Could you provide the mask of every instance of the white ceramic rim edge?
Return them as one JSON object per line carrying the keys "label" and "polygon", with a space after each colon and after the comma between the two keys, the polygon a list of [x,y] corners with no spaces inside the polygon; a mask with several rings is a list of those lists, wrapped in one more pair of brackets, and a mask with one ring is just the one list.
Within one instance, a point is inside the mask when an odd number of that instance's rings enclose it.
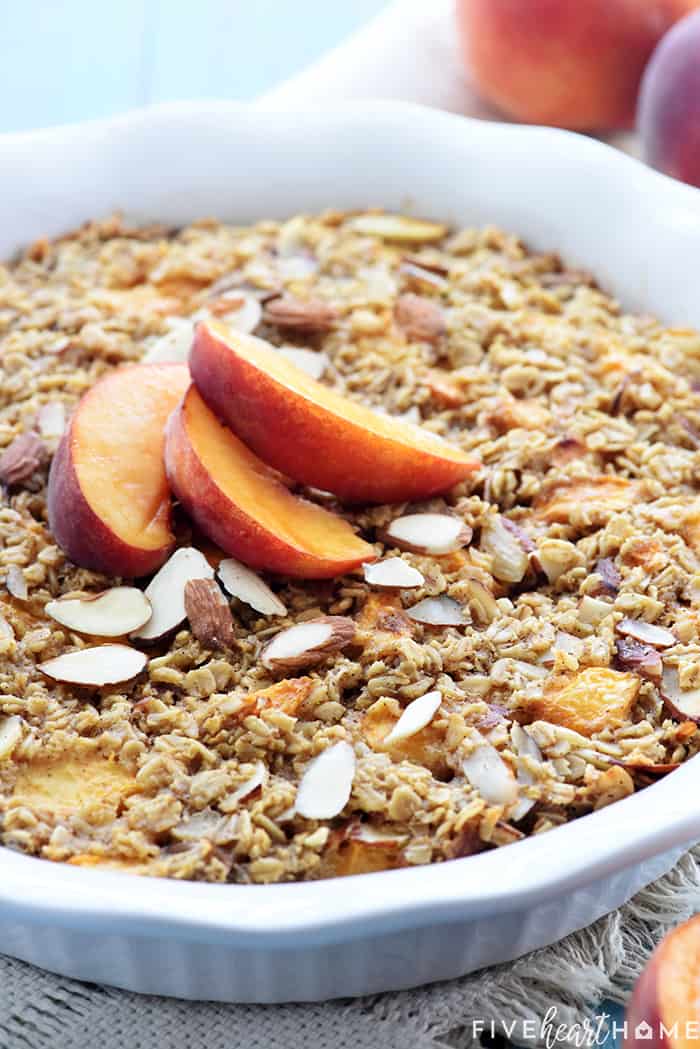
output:
{"label": "white ceramic rim edge", "polygon": [[[527,907],[551,895],[559,895],[613,874],[651,856],[700,838],[700,814],[696,800],[700,783],[700,755],[669,776],[640,793],[541,836],[472,857],[440,864],[309,883],[257,886],[221,885],[153,879],[53,864],[0,847],[0,914],[68,926],[93,925],[148,936],[149,932],[198,940],[224,939],[235,944],[255,943],[259,947],[293,948],[313,941],[324,942]],[[654,207],[672,210],[675,218],[696,226],[700,219],[700,193],[649,170],[640,163],[599,142],[558,130],[484,123],[407,104],[388,102],[333,107],[334,120],[375,121],[411,120],[442,134],[468,134],[490,140],[527,136],[535,149],[560,149],[565,135],[567,150],[652,199]],[[0,137],[0,163],[11,154],[27,156],[37,145],[103,136],[118,128],[155,125],[204,114],[235,117],[250,113],[250,107],[216,102],[165,104],[106,120]],[[327,119],[323,111],[300,115],[308,124]],[[265,111],[263,119],[274,120],[274,112]],[[289,111],[279,116],[289,122]]]}

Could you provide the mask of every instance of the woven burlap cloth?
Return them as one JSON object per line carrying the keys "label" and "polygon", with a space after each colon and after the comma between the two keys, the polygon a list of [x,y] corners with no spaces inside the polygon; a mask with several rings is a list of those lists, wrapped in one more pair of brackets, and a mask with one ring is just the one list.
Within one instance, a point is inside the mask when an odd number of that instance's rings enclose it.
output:
{"label": "woven burlap cloth", "polygon": [[639,893],[625,906],[556,944],[509,963],[451,982],[369,998],[308,1005],[255,1006],[189,1002],[139,995],[59,977],[5,957],[0,957],[0,1049],[240,1049],[468,1049],[479,1044],[479,1020],[525,1045],[544,1045],[553,1026],[542,1028],[549,1011],[556,1009],[556,1025],[567,1025],[573,1044],[581,1024],[597,1024],[602,1000],[623,1001],[654,947],[669,928],[700,910],[700,846],[683,857],[672,871]]}

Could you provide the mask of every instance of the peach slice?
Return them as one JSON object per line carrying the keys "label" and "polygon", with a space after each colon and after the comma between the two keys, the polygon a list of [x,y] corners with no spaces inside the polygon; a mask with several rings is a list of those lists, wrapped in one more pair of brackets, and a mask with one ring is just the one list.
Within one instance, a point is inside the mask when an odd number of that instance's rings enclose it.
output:
{"label": "peach slice", "polygon": [[625,1049],[689,1049],[696,1043],[700,1016],[698,1009],[698,1001],[700,994],[700,916],[696,916],[670,932],[656,949],[635,988],[627,1010]]}
{"label": "peach slice", "polygon": [[195,387],[191,387],[171,417],[167,427],[165,456],[167,473],[174,493],[204,534],[224,550],[251,567],[303,578],[328,578],[340,575],[375,557],[373,548],[356,535],[347,522],[318,506],[293,496],[279,481],[276,475],[229,430],[219,422],[204,402]]}
{"label": "peach slice", "polygon": [[113,576],[136,577],[151,573],[163,563],[175,544],[170,528],[170,496],[163,464],[163,434],[166,420],[188,386],[188,371],[185,365],[138,365],[121,368],[102,379],[83,397],[53,458],[48,487],[49,526],[60,547],[76,564]]}
{"label": "peach slice", "polygon": [[332,492],[351,502],[387,503],[419,499],[447,491],[478,468],[479,463],[435,435],[407,422],[374,412],[312,379],[263,340],[226,329],[219,324],[203,323],[197,327],[190,357],[190,367],[195,384],[210,407],[266,462],[304,484]]}

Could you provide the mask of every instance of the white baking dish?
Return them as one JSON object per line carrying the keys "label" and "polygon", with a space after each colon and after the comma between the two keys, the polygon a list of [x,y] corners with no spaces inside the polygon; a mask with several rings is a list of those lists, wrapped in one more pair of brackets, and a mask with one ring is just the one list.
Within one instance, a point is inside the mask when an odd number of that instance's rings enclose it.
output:
{"label": "white baking dish", "polygon": [[[677,325],[700,325],[697,261],[700,256],[700,193],[659,176],[602,144],[563,132],[480,123],[404,104],[366,104],[311,114],[278,114],[228,103],[162,106],[110,121],[0,138],[0,257],[41,235],[53,236],[115,207],[136,218],[179,223],[205,214],[242,221],[328,207],[386,206],[459,223],[493,223],[518,232],[537,248],[558,250],[573,264],[589,268],[631,308],[654,312]],[[254,887],[171,882],[55,865],[0,849],[0,950],[60,973],[146,992],[231,1001],[311,1000],[398,988],[450,977],[517,956],[593,921],[670,867],[685,845],[700,838],[700,758],[640,794],[538,838],[451,863],[306,884]]]}

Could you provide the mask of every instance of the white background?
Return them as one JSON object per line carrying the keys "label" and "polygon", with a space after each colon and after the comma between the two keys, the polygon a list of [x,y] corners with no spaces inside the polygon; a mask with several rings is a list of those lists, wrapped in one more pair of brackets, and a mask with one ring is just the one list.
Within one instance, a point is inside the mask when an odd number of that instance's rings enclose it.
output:
{"label": "white background", "polygon": [[215,98],[250,99],[297,72],[385,7],[388,0],[0,0],[0,133],[108,115],[147,103],[189,98]]}

